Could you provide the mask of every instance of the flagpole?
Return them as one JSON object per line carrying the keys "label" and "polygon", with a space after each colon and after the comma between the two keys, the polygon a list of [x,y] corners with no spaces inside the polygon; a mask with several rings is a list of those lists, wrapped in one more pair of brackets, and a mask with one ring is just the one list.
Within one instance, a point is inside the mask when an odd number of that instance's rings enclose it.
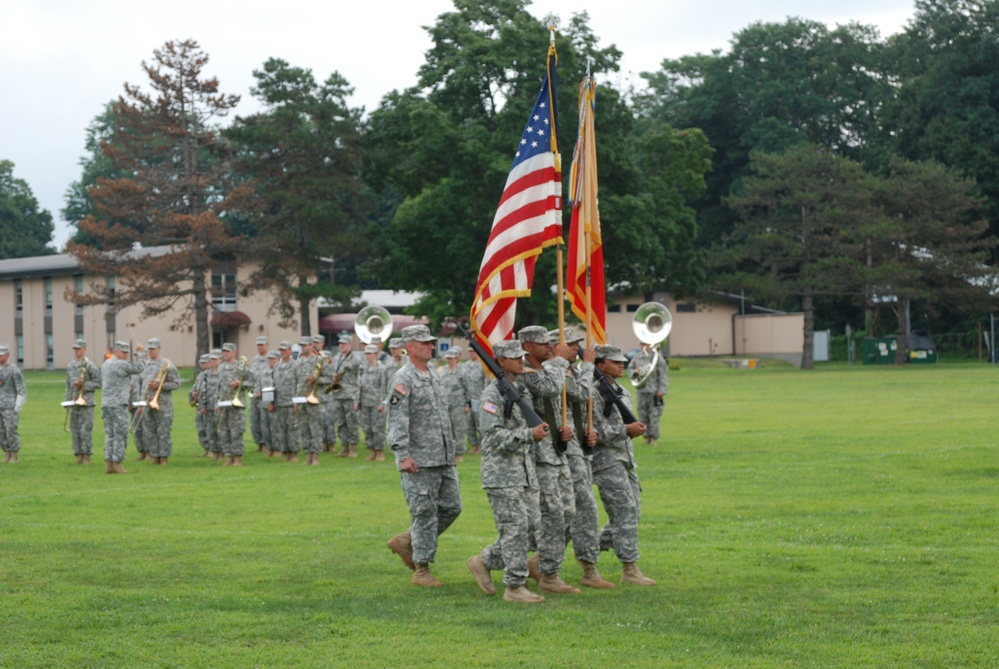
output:
{"label": "flagpole", "polygon": [[[592,298],[591,285],[592,278],[591,271],[591,228],[583,223],[585,255],[587,259],[586,274],[585,304],[587,317],[586,332],[586,348],[589,349],[593,344],[592,336],[593,324]],[[587,403],[587,433],[593,432],[593,399],[592,392],[589,392]],[[590,73],[593,57],[587,57],[586,79],[590,80]]]}

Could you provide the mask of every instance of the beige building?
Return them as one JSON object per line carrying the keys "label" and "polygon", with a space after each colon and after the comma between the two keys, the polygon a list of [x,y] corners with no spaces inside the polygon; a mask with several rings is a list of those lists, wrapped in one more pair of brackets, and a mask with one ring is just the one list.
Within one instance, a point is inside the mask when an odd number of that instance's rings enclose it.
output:
{"label": "beige building", "polygon": [[[198,355],[194,321],[174,324],[175,317],[167,315],[142,319],[140,305],[118,308],[111,304],[78,306],[63,297],[68,289],[86,294],[89,286],[100,285],[114,290],[115,276],[83,275],[75,258],[67,254],[0,260],[0,313],[7,317],[0,319],[0,343],[10,344],[12,358],[23,369],[63,369],[73,357],[72,344],[77,337],[87,341],[89,358],[102,360],[106,350],[117,339],[145,343],[151,336],[161,339],[163,354],[180,366],[192,366]],[[235,289],[251,272],[245,267],[218,268],[211,276],[212,298],[211,334],[213,347],[227,341],[235,342],[239,350],[249,357],[255,354],[256,336],[267,336],[273,349],[282,338],[297,341],[300,329],[281,328],[269,314],[270,296],[261,292],[244,298]],[[318,314],[313,304],[310,316],[311,332],[317,332]],[[155,254],[168,252],[168,247],[152,247],[138,252]]]}

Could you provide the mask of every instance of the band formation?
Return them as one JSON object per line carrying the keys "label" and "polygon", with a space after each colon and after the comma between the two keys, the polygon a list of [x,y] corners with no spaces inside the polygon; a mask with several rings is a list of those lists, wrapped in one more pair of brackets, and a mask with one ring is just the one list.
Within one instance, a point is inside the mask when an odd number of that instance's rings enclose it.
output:
{"label": "band formation", "polygon": [[[638,418],[632,414],[630,394],[615,381],[625,373],[627,358],[614,346],[583,347],[585,336],[570,326],[560,344],[559,332],[534,325],[520,329],[516,339],[495,343],[491,360],[499,376],[490,382],[475,350],[468,350],[468,363],[460,364],[460,347],[449,348],[439,371],[433,361],[437,340],[424,325],[414,325],[388,341],[390,356],[384,360],[377,340],[356,352],[352,335],[339,336],[336,353],[323,350],[323,336],[302,337],[297,359],[288,340],[269,351],[267,337],[257,337],[257,354],[247,361],[231,342],[200,357],[200,369],[187,398],[195,412],[201,454],[229,466],[242,466],[247,415],[253,443],[261,454],[297,463],[303,451],[306,465],[319,465],[321,453],[336,450],[339,457],[356,457],[362,430],[369,461],[385,461],[385,446],[392,450],[412,522],[387,544],[413,573],[411,583],[429,588],[442,585],[431,572],[440,535],[458,518],[462,507],[457,471],[466,447],[481,455],[481,477],[498,533],[497,540],[466,561],[468,569],[483,593],[496,594],[491,571],[501,571],[505,600],[537,604],[545,598],[525,587],[530,578],[543,593],[572,594],[580,591],[559,577],[569,543],[583,573],[581,586],[598,589],[614,588],[596,569],[602,551],[612,551],[622,565],[621,582],[647,587],[656,583],[639,570],[638,527],[641,493],[632,438],[655,444],[668,383],[668,364],[649,365],[654,353],[647,344],[630,362],[631,374],[644,376],[638,391]],[[105,435],[104,458],[109,474],[126,473],[123,464],[130,433],[139,459],[165,466],[172,454],[173,393],[182,385],[176,365],[162,355],[159,339],[136,345],[133,362],[130,343],[118,341],[100,367],[87,358],[86,342],[76,339],[66,377],[66,423],[77,464],[91,463],[96,389],[101,388],[101,414]],[[28,392],[20,369],[9,361],[9,346],[0,345],[0,439],[6,464],[19,462],[18,419]],[[609,521],[600,529],[594,485]]]}

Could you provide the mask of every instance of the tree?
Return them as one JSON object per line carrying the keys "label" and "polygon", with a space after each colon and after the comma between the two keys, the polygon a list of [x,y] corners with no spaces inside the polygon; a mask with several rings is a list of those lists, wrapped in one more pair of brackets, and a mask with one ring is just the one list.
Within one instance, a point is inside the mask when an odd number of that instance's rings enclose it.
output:
{"label": "tree", "polygon": [[303,334],[309,334],[308,303],[321,295],[347,305],[358,292],[351,286],[339,285],[333,278],[310,284],[309,277],[315,277],[325,256],[339,263],[349,256],[360,256],[369,245],[366,220],[370,197],[360,173],[363,138],[362,109],[348,107],[347,100],[353,90],[341,75],[335,72],[319,84],[309,69],[293,67],[281,59],[269,59],[260,70],[253,71],[258,84],[252,91],[264,105],[264,111],[247,118],[238,118],[225,135],[237,145],[237,168],[241,175],[251,180],[263,204],[253,218],[257,255],[262,267],[253,277],[254,286],[268,287],[276,293],[276,308],[287,322],[298,312]]}
{"label": "tree", "polygon": [[[116,305],[142,304],[144,316],[170,311],[177,314],[175,325],[195,321],[198,351],[209,349],[209,276],[214,265],[235,260],[245,240],[232,234],[232,211],[247,194],[246,189],[233,184],[224,147],[213,124],[228,114],[240,98],[220,93],[217,78],[200,78],[208,57],[194,40],[168,42],[154,52],[153,63],[142,62],[153,92],[149,94],[137,86],[125,84],[125,93],[110,110],[117,124],[112,134],[114,141],[102,140],[99,147],[116,177],[98,177],[88,191],[96,211],[77,224],[82,236],[93,243],[70,242],[68,251],[77,257],[85,273],[116,275]],[[84,303],[102,303],[108,299],[108,288],[94,284],[84,297],[71,292],[70,297]],[[162,255],[129,253],[138,242],[145,246],[167,246]]]}
{"label": "tree", "polygon": [[[366,173],[376,190],[388,185],[405,197],[383,238],[386,260],[381,278],[385,285],[422,291],[427,295],[416,308],[435,319],[467,313],[493,218],[523,126],[542,80],[549,35],[543,23],[526,12],[526,0],[501,0],[487,4],[466,0],[455,0],[455,10],[441,15],[428,30],[433,43],[414,89],[387,94],[369,121],[372,153]],[[597,140],[601,172],[601,207],[608,281],[679,286],[697,284],[696,258],[673,263],[685,240],[696,234],[684,189],[704,176],[706,145],[693,133],[683,136],[660,124],[641,139],[628,104],[617,90],[603,85],[598,90]],[[585,13],[574,16],[556,37],[558,52],[560,150],[566,172],[576,131],[578,83],[586,70],[586,57],[592,57],[594,73],[616,72],[621,52],[614,46],[599,50]],[[543,253],[536,266],[533,298],[521,301],[518,312],[523,323],[552,322],[556,307],[555,295],[545,287],[555,284],[554,253]],[[668,153],[655,153],[653,145]]]}
{"label": "tree", "polygon": [[48,255],[56,252],[46,244],[51,243],[54,227],[51,214],[47,211],[40,208],[27,182],[14,176],[14,163],[8,160],[0,160],[0,259]]}
{"label": "tree", "polygon": [[740,271],[731,272],[726,280],[750,288],[755,294],[779,301],[799,299],[804,318],[802,369],[813,368],[813,340],[816,296],[859,292],[859,236],[856,231],[861,220],[873,212],[870,179],[859,164],[814,145],[798,145],[780,154],[756,153],[751,158],[752,175],[743,179],[743,194],[727,201],[741,215],[719,256],[724,265],[736,265]]}
{"label": "tree", "polygon": [[[108,155],[102,150],[102,146],[114,143],[114,134],[119,125],[115,109],[115,102],[111,101],[105,107],[101,114],[95,117],[87,128],[85,146],[88,154],[79,160],[82,171],[81,179],[70,184],[65,194],[65,206],[61,211],[63,219],[74,225],[90,216],[100,221],[100,215],[95,206],[90,193],[90,187],[96,187],[99,178],[110,179],[121,178],[128,175],[122,170],[115,170]],[[96,240],[86,238],[78,229],[72,238],[74,242],[86,244],[94,244]]]}
{"label": "tree", "polygon": [[984,202],[975,195],[975,183],[953,170],[933,161],[915,162],[895,157],[890,163],[888,173],[878,181],[876,191],[878,215],[870,218],[862,229],[865,245],[866,282],[869,296],[894,297],[893,308],[897,318],[896,364],[903,364],[906,352],[907,316],[911,304],[918,299],[932,308],[942,306],[958,312],[983,313],[992,302],[990,295],[992,269],[985,264],[989,251],[995,248],[995,239],[987,235],[987,221],[974,217]]}

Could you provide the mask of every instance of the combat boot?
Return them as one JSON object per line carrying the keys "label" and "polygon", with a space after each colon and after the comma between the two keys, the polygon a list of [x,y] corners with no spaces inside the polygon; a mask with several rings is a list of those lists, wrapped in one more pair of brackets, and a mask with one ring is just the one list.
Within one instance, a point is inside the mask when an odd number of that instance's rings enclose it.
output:
{"label": "combat boot", "polygon": [[157,456],[152,456],[150,464],[153,465],[160,465],[161,461],[159,457]]}
{"label": "combat boot", "polygon": [[142,461],[148,459],[149,457],[147,452],[143,451],[139,455],[136,459],[136,461]]}
{"label": "combat boot", "polygon": [[348,457],[349,453],[349,445],[345,443],[342,446],[341,450],[337,453],[337,457],[342,457],[340,458]]}
{"label": "combat boot", "polygon": [[82,464],[86,465],[90,465],[91,463],[90,457],[92,457],[88,454],[83,455],[83,460]]}
{"label": "combat boot", "polygon": [[579,589],[565,583],[561,579],[558,573],[552,574],[542,574],[538,582],[538,590],[548,592],[559,594],[576,594],[581,593]]}
{"label": "combat boot", "polygon": [[19,456],[19,452],[17,451],[11,451],[8,463],[13,464],[18,462]]}
{"label": "combat boot", "polygon": [[542,575],[539,566],[539,556],[535,555],[529,558],[527,562],[528,572],[528,577],[536,582],[539,582]]}
{"label": "combat boot", "polygon": [[107,462],[106,473],[108,474],[112,474],[117,473],[114,467],[114,463],[110,461]]}
{"label": "combat boot", "polygon": [[543,603],[545,598],[530,591],[523,585],[515,588],[511,587],[506,587],[503,597],[504,601],[530,603]]}
{"label": "combat boot", "polygon": [[123,464],[120,462],[113,463],[114,469],[114,473],[121,474],[128,473],[128,470],[124,469]]}
{"label": "combat boot", "polygon": [[160,457],[159,459],[159,463],[162,467],[163,466],[167,465],[168,459],[167,457]]}
{"label": "combat boot", "polygon": [[267,455],[267,457],[275,457],[279,455],[280,455],[280,451],[274,450],[270,450]]}
{"label": "combat boot", "polygon": [[384,462],[385,458],[384,451],[380,450],[376,451],[375,452],[374,460],[378,462]]}
{"label": "combat boot", "polygon": [[636,563],[623,563],[623,571],[621,581],[623,583],[629,583],[642,586],[651,586],[656,584],[656,581],[644,575],[639,569]]}
{"label": "combat boot", "polygon": [[480,555],[474,555],[468,559],[466,564],[476,581],[481,590],[488,595],[494,595],[496,591],[490,576],[490,571],[484,564],[481,559]]}
{"label": "combat boot", "polygon": [[232,456],[231,460],[231,466],[243,466],[242,456],[236,455],[238,456]]}
{"label": "combat boot", "polygon": [[597,589],[614,589],[614,584],[602,578],[595,564],[577,560],[583,572],[583,577],[581,581],[582,586]]}
{"label": "combat boot", "polygon": [[84,456],[81,454],[76,456],[76,460],[75,464],[79,465],[83,464],[83,460]]}
{"label": "combat boot", "polygon": [[357,445],[355,444],[350,444],[348,447],[348,457],[353,458],[357,457]]}
{"label": "combat boot", "polygon": [[390,550],[398,555],[409,569],[415,570],[416,566],[412,559],[412,555],[411,534],[409,529],[403,533],[397,535],[393,537],[388,541],[387,546]]}
{"label": "combat boot", "polygon": [[420,564],[415,565],[414,574],[411,580],[412,584],[423,587],[440,587],[444,584],[436,579],[432,574],[427,564]]}
{"label": "combat boot", "polygon": [[368,448],[369,452],[367,458],[366,456],[365,461],[374,461],[376,456],[375,455],[376,452],[372,449]]}
{"label": "combat boot", "polygon": [[297,452],[291,452],[287,458],[286,458],[288,462],[298,462],[299,460]]}

